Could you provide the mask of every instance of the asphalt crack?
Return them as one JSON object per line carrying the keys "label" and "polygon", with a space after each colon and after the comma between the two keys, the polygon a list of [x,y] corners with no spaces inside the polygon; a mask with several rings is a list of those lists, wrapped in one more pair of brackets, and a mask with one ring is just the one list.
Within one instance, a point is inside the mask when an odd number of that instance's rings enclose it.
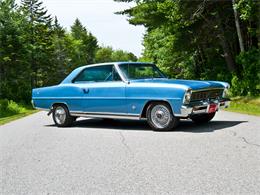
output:
{"label": "asphalt crack", "polygon": [[260,147],[260,145],[258,144],[248,142],[245,137],[238,137],[244,141],[244,143],[245,143],[249,145],[254,145],[252,146]]}
{"label": "asphalt crack", "polygon": [[[254,145],[252,146],[260,147],[260,145],[258,144],[252,143],[248,141],[245,137],[240,137],[242,136],[238,137],[239,139],[243,140],[243,142],[249,145]],[[232,133],[234,137],[237,137],[237,132],[231,130],[230,132]]]}
{"label": "asphalt crack", "polygon": [[120,140],[122,144],[127,150],[127,152],[128,150],[131,154],[132,152],[131,148],[127,145],[126,140],[122,132],[119,132],[120,138]]}

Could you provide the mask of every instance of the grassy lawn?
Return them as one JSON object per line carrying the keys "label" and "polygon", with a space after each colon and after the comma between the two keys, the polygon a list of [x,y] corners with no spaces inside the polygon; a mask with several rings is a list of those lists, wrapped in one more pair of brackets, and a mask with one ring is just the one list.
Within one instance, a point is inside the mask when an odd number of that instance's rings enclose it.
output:
{"label": "grassy lawn", "polygon": [[35,110],[30,106],[22,104],[19,104],[13,101],[5,100],[0,100],[0,125],[2,125],[12,121],[37,112],[37,110]]}
{"label": "grassy lawn", "polygon": [[29,115],[37,112],[37,110],[27,110],[26,112],[22,113],[15,114],[10,116],[4,117],[0,117],[0,125],[6,124],[7,123],[18,119]]}
{"label": "grassy lawn", "polygon": [[236,98],[231,98],[232,101],[230,107],[224,110],[241,113],[255,115],[257,116],[260,116],[260,97],[234,97]]}

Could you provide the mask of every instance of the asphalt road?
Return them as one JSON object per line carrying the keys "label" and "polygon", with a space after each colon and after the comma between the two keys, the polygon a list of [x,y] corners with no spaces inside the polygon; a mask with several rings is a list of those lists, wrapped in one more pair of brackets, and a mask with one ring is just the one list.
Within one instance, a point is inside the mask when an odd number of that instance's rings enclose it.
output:
{"label": "asphalt road", "polygon": [[165,132],[153,132],[145,122],[135,121],[108,121],[89,119],[82,119],[75,123],[75,127],[67,128],[58,128],[54,126],[51,117],[47,117],[46,112],[40,112],[0,127],[0,194],[28,195],[77,194],[203,194],[260,194],[260,117],[257,117],[226,112],[221,112],[208,124],[198,126],[189,121],[182,121],[177,131]]}

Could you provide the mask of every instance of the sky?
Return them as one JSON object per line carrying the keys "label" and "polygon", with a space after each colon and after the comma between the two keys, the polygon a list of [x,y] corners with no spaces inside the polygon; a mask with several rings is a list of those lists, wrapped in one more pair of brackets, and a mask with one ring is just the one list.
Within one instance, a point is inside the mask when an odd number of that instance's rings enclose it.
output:
{"label": "sky", "polygon": [[113,14],[118,11],[121,11],[134,5],[133,3],[119,3],[112,0],[42,0],[43,6],[47,8],[49,14],[53,16],[57,16],[60,23],[63,27],[64,26],[68,31],[77,17],[81,21],[84,26],[98,39],[99,45],[104,46],[111,46],[115,49],[122,49],[126,51],[134,53],[136,56],[140,57],[143,48],[142,43],[142,39],[145,31],[144,27],[131,25],[128,22],[126,16],[119,15]]}

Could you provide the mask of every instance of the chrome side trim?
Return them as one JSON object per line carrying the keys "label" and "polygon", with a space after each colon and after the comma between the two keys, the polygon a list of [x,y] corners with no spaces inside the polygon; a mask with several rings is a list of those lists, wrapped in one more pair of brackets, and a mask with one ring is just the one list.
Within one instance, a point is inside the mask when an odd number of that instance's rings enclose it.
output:
{"label": "chrome side trim", "polygon": [[103,99],[112,100],[116,100],[125,99],[125,97],[36,97],[38,98],[34,98],[34,100],[69,100],[67,99],[72,100],[85,99],[94,100],[99,99],[97,100]]}
{"label": "chrome side trim", "polygon": [[[34,98],[34,100],[69,100],[67,99],[76,100],[80,99],[93,100],[122,100],[126,98],[124,97],[36,97],[38,98]],[[146,100],[149,98],[145,97],[127,97],[127,99],[134,100]],[[158,99],[153,99],[147,101],[167,101],[161,98],[156,98]],[[172,97],[174,98],[167,98],[167,100],[179,100],[182,98],[178,98]]]}
{"label": "chrome side trim", "polygon": [[138,115],[133,114],[119,113],[93,113],[83,112],[79,112],[71,111],[70,114],[71,116],[93,118],[104,118],[119,119],[123,119],[136,120],[140,120],[140,116],[137,114]]}

